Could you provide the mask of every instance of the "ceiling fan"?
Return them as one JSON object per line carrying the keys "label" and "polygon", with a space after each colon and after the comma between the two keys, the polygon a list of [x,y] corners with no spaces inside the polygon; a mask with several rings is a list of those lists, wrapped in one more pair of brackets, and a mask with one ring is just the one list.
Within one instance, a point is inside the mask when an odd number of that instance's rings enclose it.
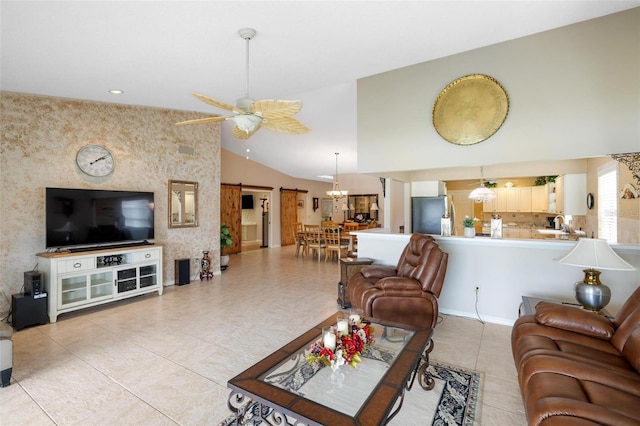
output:
{"label": "ceiling fan", "polygon": [[249,97],[249,42],[256,34],[256,30],[251,28],[243,28],[238,31],[240,36],[246,41],[246,89],[245,96],[237,100],[235,106],[226,103],[197,93],[192,93],[195,97],[208,104],[234,113],[235,115],[211,117],[186,121],[175,123],[179,125],[218,122],[232,120],[235,124],[232,131],[233,135],[240,139],[247,139],[262,127],[272,131],[293,134],[309,133],[310,129],[292,117],[302,109],[302,102],[298,100],[259,100],[255,101]]}

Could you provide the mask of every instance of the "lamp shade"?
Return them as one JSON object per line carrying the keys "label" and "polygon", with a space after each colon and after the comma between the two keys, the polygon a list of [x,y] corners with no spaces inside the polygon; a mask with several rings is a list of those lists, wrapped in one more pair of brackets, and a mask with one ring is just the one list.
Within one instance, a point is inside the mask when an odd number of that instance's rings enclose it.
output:
{"label": "lamp shade", "polygon": [[376,202],[373,202],[370,207],[371,212],[372,211],[376,211],[379,210],[378,206]]}
{"label": "lamp shade", "polygon": [[481,186],[475,189],[470,193],[469,198],[477,202],[481,202],[490,201],[496,198],[496,194],[488,188],[487,189],[482,183]]}
{"label": "lamp shade", "polygon": [[615,253],[604,239],[598,239],[580,238],[575,246],[566,254],[553,260],[563,264],[575,266],[606,270],[617,270],[628,271],[635,270],[635,268],[622,259]]}

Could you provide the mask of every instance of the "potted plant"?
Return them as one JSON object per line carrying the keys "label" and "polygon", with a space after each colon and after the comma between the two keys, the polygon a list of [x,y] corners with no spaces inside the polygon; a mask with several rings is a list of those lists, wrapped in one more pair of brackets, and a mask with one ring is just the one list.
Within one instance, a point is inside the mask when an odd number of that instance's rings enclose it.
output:
{"label": "potted plant", "polygon": [[467,237],[475,237],[475,222],[479,221],[479,219],[474,217],[472,218],[467,215],[466,214],[462,222],[464,227],[464,236]]}
{"label": "potted plant", "polygon": [[229,226],[223,222],[220,226],[220,261],[221,267],[227,268],[229,260],[229,255],[225,253],[225,249],[231,247],[233,242]]}

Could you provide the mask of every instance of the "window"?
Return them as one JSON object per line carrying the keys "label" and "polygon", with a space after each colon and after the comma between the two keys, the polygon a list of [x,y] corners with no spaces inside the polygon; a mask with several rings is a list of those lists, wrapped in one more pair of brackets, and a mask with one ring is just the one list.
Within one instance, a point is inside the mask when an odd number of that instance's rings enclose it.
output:
{"label": "window", "polygon": [[610,243],[617,243],[617,225],[618,209],[617,205],[618,201],[617,192],[617,161],[612,161],[598,168],[598,197],[597,201],[598,211],[598,238],[605,239]]}

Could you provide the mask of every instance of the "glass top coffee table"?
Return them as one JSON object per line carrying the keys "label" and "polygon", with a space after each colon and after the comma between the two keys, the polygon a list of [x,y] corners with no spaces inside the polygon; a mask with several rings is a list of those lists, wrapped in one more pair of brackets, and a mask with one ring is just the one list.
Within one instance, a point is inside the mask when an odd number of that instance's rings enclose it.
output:
{"label": "glass top coffee table", "polygon": [[253,400],[259,404],[259,414],[267,424],[306,424],[311,425],[334,424],[346,425],[369,424],[385,424],[401,409],[406,388],[410,390],[416,377],[424,390],[433,389],[434,382],[427,372],[429,353],[433,350],[432,329],[425,329],[369,318],[374,329],[375,343],[364,351],[356,368],[344,364],[336,369],[320,364],[308,364],[306,357],[312,344],[321,339],[322,327],[336,324],[336,313],[229,381],[227,386],[232,389],[228,402],[229,408],[237,415],[238,423],[242,424],[249,401]]}

